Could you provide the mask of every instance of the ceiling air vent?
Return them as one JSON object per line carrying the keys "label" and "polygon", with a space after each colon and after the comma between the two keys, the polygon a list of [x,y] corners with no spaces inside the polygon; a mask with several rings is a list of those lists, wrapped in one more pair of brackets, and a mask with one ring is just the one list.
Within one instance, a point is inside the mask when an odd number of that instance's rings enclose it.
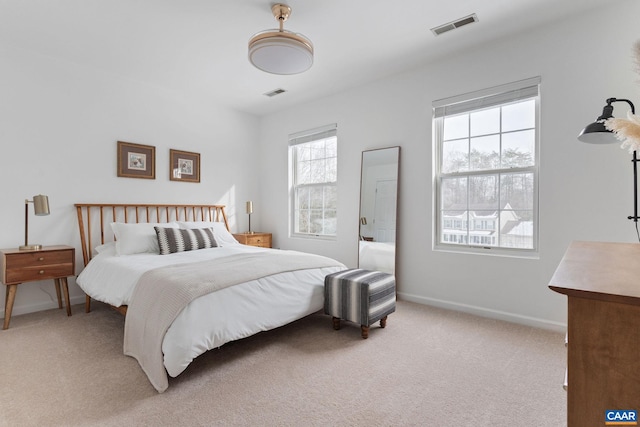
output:
{"label": "ceiling air vent", "polygon": [[280,88],[263,94],[268,97],[272,97],[283,93],[287,91],[285,90]]}
{"label": "ceiling air vent", "polygon": [[464,17],[452,22],[436,27],[430,30],[437,36],[446,32],[459,28],[463,26],[474,22],[478,22],[478,18],[477,18],[476,14],[471,14],[471,15]]}

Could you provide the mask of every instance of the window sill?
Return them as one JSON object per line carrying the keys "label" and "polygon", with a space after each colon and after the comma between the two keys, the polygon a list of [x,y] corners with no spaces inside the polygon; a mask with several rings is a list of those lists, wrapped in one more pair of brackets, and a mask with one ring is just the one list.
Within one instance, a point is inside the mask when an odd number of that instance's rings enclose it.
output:
{"label": "window sill", "polygon": [[539,251],[533,249],[529,250],[523,249],[519,250],[515,250],[503,248],[474,246],[448,245],[437,244],[433,246],[433,250],[437,252],[442,252],[460,254],[466,254],[486,256],[494,256],[511,258],[528,259],[538,260],[540,257]]}

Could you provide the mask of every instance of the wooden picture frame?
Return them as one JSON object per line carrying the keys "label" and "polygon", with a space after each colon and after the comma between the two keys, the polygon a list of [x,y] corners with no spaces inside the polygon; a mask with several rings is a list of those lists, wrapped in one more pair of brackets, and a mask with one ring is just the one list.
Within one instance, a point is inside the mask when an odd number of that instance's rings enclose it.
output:
{"label": "wooden picture frame", "polygon": [[170,149],[170,167],[169,174],[170,180],[175,181],[191,182],[200,183],[200,154],[198,153]]}
{"label": "wooden picture frame", "polygon": [[155,179],[155,147],[153,146],[132,143],[121,141],[117,141],[117,176],[121,177],[149,179]]}

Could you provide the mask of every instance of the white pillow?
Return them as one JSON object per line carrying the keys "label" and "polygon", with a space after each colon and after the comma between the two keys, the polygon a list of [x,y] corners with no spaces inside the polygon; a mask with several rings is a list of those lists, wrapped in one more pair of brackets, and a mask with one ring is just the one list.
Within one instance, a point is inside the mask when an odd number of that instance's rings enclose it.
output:
{"label": "white pillow", "polygon": [[196,222],[189,222],[177,221],[179,228],[190,229],[206,228],[213,227],[214,236],[219,247],[229,245],[240,244],[227,229],[224,222],[208,222],[204,221]]}
{"label": "white pillow", "polygon": [[167,228],[179,228],[175,222],[165,223],[123,223],[113,222],[111,227],[116,237],[116,251],[117,255],[124,255],[140,253],[159,253],[159,248],[156,233],[154,227],[159,226]]}

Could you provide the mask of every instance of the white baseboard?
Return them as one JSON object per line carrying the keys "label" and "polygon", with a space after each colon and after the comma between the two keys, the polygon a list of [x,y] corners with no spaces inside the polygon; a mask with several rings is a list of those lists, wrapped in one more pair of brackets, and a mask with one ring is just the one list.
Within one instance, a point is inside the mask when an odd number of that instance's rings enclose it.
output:
{"label": "white baseboard", "polygon": [[[19,306],[14,305],[12,312],[12,319],[14,315],[15,316],[35,312],[58,308],[57,302],[53,301],[47,301],[34,304],[23,305]],[[70,297],[70,301],[71,305],[82,304],[85,302],[85,295],[80,295],[78,296]],[[4,318],[5,311],[3,306],[0,312],[1,317]],[[64,301],[63,306],[64,308]]]}
{"label": "white baseboard", "polygon": [[463,312],[484,317],[496,319],[559,332],[565,333],[567,328],[566,323],[552,321],[496,310],[448,301],[414,295],[401,292],[397,294],[399,299],[426,305],[457,311]]}

